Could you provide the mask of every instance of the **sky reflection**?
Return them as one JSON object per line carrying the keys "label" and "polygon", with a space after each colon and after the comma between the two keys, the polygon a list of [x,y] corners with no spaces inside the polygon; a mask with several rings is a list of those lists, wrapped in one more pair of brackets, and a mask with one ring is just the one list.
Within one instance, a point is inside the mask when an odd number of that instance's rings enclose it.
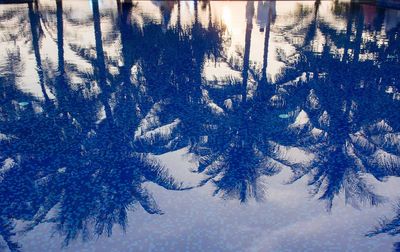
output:
{"label": "sky reflection", "polygon": [[400,101],[399,80],[400,26],[398,5],[383,0],[375,5],[341,1],[244,2],[194,1],[48,1],[14,4],[0,4],[0,164],[0,248],[12,251],[150,251],[155,250],[178,251],[298,251],[388,251],[398,249],[398,196],[400,168]]}

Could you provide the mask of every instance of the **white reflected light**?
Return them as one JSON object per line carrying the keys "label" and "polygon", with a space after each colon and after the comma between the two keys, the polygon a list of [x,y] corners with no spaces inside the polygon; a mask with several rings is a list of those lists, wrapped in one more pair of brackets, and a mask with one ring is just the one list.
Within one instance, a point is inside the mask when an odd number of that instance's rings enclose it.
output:
{"label": "white reflected light", "polygon": [[226,7],[223,8],[222,19],[223,21],[228,28],[232,23],[232,15],[230,9]]}

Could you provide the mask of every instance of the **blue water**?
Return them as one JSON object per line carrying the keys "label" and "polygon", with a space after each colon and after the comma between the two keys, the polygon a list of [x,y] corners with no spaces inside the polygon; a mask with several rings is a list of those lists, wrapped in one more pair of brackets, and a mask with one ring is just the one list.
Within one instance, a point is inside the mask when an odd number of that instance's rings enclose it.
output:
{"label": "blue water", "polygon": [[291,2],[127,1],[41,1],[0,4],[0,250],[11,251],[388,251],[400,251],[400,133],[400,10],[395,0],[368,4],[328,1]]}

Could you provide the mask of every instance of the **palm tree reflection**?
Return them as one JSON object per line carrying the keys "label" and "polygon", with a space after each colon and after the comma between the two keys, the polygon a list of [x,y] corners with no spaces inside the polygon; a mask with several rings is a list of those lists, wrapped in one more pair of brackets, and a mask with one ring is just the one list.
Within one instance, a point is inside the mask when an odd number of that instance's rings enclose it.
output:
{"label": "palm tree reflection", "polygon": [[[288,163],[282,158],[285,147],[278,145],[279,136],[284,136],[279,131],[286,126],[284,120],[277,120],[278,116],[283,110],[273,106],[268,100],[274,95],[274,88],[267,82],[265,73],[260,81],[256,79],[258,86],[255,95],[249,96],[250,87],[254,84],[253,75],[249,76],[251,35],[253,27],[253,21],[255,9],[253,1],[248,1],[246,5],[246,29],[244,50],[241,71],[241,80],[235,80],[230,84],[210,90],[210,95],[215,96],[216,105],[223,111],[218,122],[209,127],[207,134],[191,149],[199,158],[199,165],[198,172],[202,172],[208,176],[201,184],[212,181],[216,188],[214,194],[219,194],[223,197],[235,199],[245,202],[250,199],[263,200],[265,193],[265,178],[276,174]],[[266,34],[265,52],[263,68],[266,69],[268,54],[268,42],[269,34]],[[272,16],[269,12],[266,16],[268,26],[271,22]],[[265,4],[274,5],[273,1]],[[269,26],[266,33],[270,32]],[[217,97],[223,97],[222,101]]]}
{"label": "palm tree reflection", "polygon": [[[148,151],[141,148],[142,145],[135,142],[133,136],[140,120],[136,110],[139,94],[137,89],[128,83],[117,88],[106,83],[120,79],[107,80],[100,26],[100,17],[98,3],[94,0],[93,6],[97,61],[93,61],[97,69],[94,78],[101,90],[98,98],[105,109],[105,118],[100,121],[93,121],[92,116],[99,113],[95,111],[81,111],[70,103],[81,104],[86,109],[98,109],[92,103],[97,101],[78,94],[66,84],[66,77],[70,73],[64,68],[63,43],[63,20],[62,2],[56,2],[57,9],[58,77],[50,85],[56,89],[57,104],[49,104],[48,98],[39,112],[30,105],[26,106],[16,117],[7,117],[1,127],[1,131],[9,140],[1,142],[2,148],[1,160],[10,164],[10,169],[2,169],[0,190],[2,197],[1,217],[2,235],[9,248],[14,250],[18,249],[18,244],[12,242],[13,230],[12,219],[21,219],[31,223],[25,227],[25,232],[31,230],[41,223],[46,222],[54,223],[58,231],[64,238],[64,245],[80,236],[85,240],[92,235],[111,235],[114,224],[120,225],[124,230],[127,224],[127,212],[139,204],[149,214],[163,214],[144,184],[150,181],[168,190],[180,190],[187,189],[181,183],[177,183],[160,164],[148,156]],[[111,97],[115,98],[113,106],[109,105]],[[14,95],[16,92],[8,92],[3,95]],[[15,84],[8,84],[4,87],[15,87]]]}
{"label": "palm tree reflection", "polygon": [[[349,41],[352,34],[352,18],[348,18],[346,36],[343,37],[322,20],[315,18],[306,34],[304,41],[298,48],[300,54],[299,59],[295,64],[299,75],[304,75],[297,84],[299,88],[298,96],[291,102],[293,107],[297,107],[298,115],[295,123],[291,126],[293,137],[297,141],[296,145],[316,154],[316,158],[311,166],[293,170],[294,174],[293,182],[308,174],[310,178],[309,185],[313,187],[312,194],[318,194],[320,199],[326,200],[329,210],[336,195],[344,191],[346,201],[356,207],[365,204],[377,205],[382,202],[383,198],[375,193],[364,177],[367,172],[380,181],[388,176],[399,176],[398,169],[400,165],[400,154],[394,146],[398,144],[395,140],[397,134],[394,128],[398,129],[398,121],[393,117],[398,106],[389,96],[382,92],[379,82],[383,76],[375,65],[373,60],[360,60],[361,36],[363,29],[363,19],[361,11],[352,2],[350,10],[350,17],[357,15],[355,37],[354,42]],[[315,39],[317,28],[323,33],[325,42],[322,53],[314,52],[310,45]],[[345,48],[342,60],[335,52],[335,48]],[[350,59],[350,47],[353,53]],[[371,74],[366,78],[365,73]]]}
{"label": "palm tree reflection", "polygon": [[[20,251],[21,246],[19,243],[12,240],[12,237],[16,235],[15,230],[14,232],[15,225],[13,221],[0,217],[0,236],[5,242],[8,249],[13,252],[17,252]],[[0,246],[1,249],[5,249],[1,244]]]}
{"label": "palm tree reflection", "polygon": [[[317,195],[331,207],[337,195],[344,191],[346,200],[355,206],[380,204],[384,199],[375,192],[365,176],[369,174],[382,182],[389,176],[399,176],[400,154],[398,101],[390,90],[396,90],[398,67],[398,31],[387,31],[387,45],[376,40],[364,41],[363,14],[356,4],[335,6],[336,16],[347,19],[346,29],[338,31],[319,15],[320,1],[315,2],[314,11],[301,10],[303,15],[309,15],[309,23],[300,29],[296,24],[291,28],[302,31],[302,43],[289,42],[296,50],[295,61],[277,54],[287,67],[274,82],[267,73],[270,55],[276,8],[273,1],[259,2],[257,6],[257,22],[264,33],[262,65],[257,67],[251,61],[253,23],[256,11],[254,1],[247,1],[243,52],[229,58],[224,50],[224,28],[212,20],[210,3],[204,0],[201,9],[195,0],[193,24],[183,27],[180,2],[158,3],[162,17],[161,24],[142,13],[144,24],[131,17],[140,11],[132,1],[117,1],[118,17],[102,13],[97,0],[91,2],[93,16],[80,23],[73,20],[70,11],[63,9],[63,2],[56,0],[56,11],[38,9],[36,2],[27,5],[33,51],[39,83],[44,101],[18,90],[18,73],[23,71],[18,49],[8,53],[8,65],[1,68],[0,83],[1,91],[0,134],[0,235],[11,250],[17,251],[20,247],[15,241],[15,220],[24,220],[26,233],[44,222],[52,223],[64,239],[64,246],[79,237],[86,239],[104,234],[111,235],[114,225],[126,229],[128,212],[138,206],[150,214],[163,214],[146,186],[149,182],[168,190],[183,190],[192,188],[176,181],[151,155],[162,154],[185,147],[198,159],[197,172],[206,176],[199,186],[212,183],[216,195],[246,203],[250,199],[260,200],[264,198],[267,179],[285,168],[292,169],[294,176],[291,183],[308,175],[313,195]],[[48,11],[56,15],[57,45],[58,57],[55,78],[51,78],[41,55],[41,11]],[[64,28],[67,22],[94,28],[94,46],[89,48],[68,42],[64,37]],[[205,78],[206,63],[223,62],[240,76],[212,81]],[[290,161],[289,151],[295,149],[314,157],[309,165]],[[78,66],[66,59],[66,50],[91,65],[90,70]],[[107,16],[116,34],[103,36],[101,20]],[[395,234],[397,219],[386,223],[371,236],[384,231]],[[108,55],[107,45],[120,44],[120,56]],[[201,23],[201,11],[209,10],[208,25]],[[72,79],[79,79],[79,89],[72,85]],[[323,50],[316,50],[312,45],[320,42]],[[176,6],[176,24],[171,21]],[[376,22],[380,28],[382,14]],[[325,39],[318,41],[318,33]],[[372,53],[376,58],[367,58]]]}
{"label": "palm tree reflection", "polygon": [[[387,234],[392,236],[396,236],[400,234],[400,207],[398,202],[395,208],[395,215],[393,218],[389,219],[390,218],[385,218],[381,219],[379,225],[373,230],[366,234],[366,236],[371,237],[381,234]],[[400,242],[397,242],[393,244],[393,251],[396,252],[400,251]]]}

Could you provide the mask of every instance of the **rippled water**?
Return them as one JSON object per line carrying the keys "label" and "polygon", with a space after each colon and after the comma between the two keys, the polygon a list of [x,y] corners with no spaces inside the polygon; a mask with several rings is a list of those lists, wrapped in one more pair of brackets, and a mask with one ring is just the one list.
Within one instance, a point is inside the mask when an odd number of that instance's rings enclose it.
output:
{"label": "rippled water", "polygon": [[400,204],[398,200],[400,189],[400,13],[398,2],[379,0],[371,4],[337,1],[230,2],[188,1],[62,1],[41,0],[28,3],[0,4],[0,250],[23,251],[216,251],[383,251],[400,250]]}

